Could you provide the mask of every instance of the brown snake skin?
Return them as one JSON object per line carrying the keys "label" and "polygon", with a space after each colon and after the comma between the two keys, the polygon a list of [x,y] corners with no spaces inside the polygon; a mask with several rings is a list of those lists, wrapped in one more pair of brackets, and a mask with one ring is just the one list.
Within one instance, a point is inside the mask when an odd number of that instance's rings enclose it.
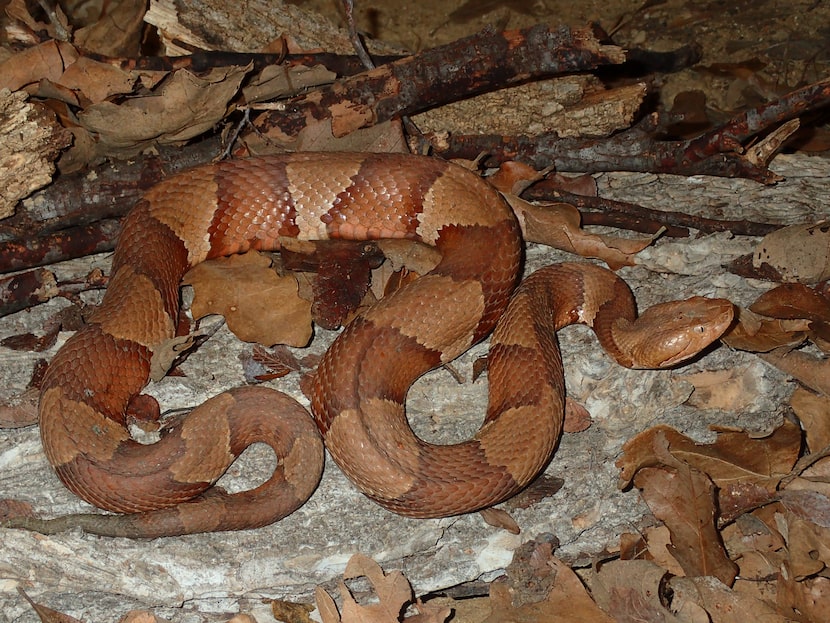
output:
{"label": "brown snake skin", "polygon": [[[124,222],[105,299],[87,326],[72,337],[54,357],[42,386],[39,426],[48,459],[67,488],[99,507],[128,515],[83,517],[71,524],[95,533],[143,537],[262,526],[289,514],[312,494],[322,471],[323,448],[310,419],[287,397],[262,388],[240,389],[214,397],[168,430],[155,445],[133,442],[125,425],[127,407],[147,383],[153,350],[174,335],[179,306],[178,284],[187,269],[206,259],[252,249],[276,250],[279,236],[319,239],[409,238],[436,246],[444,258],[432,272],[398,290],[352,322],[328,350],[315,374],[311,399],[314,419],[334,460],[361,490],[384,507],[412,517],[438,517],[474,511],[504,501],[529,483],[548,463],[562,429],[564,392],[562,366],[554,332],[575,321],[592,325],[605,348],[624,366],[657,367],[676,364],[716,340],[732,320],[732,305],[722,300],[692,299],[648,311],[636,325],[633,297],[625,284],[608,271],[591,265],[567,264],[542,269],[526,280],[507,306],[521,266],[522,242],[516,219],[498,193],[474,173],[440,160],[417,156],[314,153],[221,162],[184,172],[150,189]],[[501,317],[493,336],[489,362],[490,396],[485,422],[472,440],[447,447],[427,444],[411,433],[403,408],[408,387],[427,370],[451,361],[491,332]],[[271,480],[251,491],[230,495],[210,488],[245,447],[259,440],[271,445],[281,461]]]}

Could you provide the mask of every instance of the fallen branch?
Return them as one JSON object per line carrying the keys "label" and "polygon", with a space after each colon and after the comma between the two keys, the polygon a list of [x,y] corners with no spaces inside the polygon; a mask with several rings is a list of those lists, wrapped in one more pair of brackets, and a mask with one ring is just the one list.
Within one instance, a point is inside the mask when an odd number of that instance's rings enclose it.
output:
{"label": "fallen branch", "polygon": [[631,128],[607,138],[561,138],[554,133],[533,136],[457,135],[434,141],[435,151],[446,158],[476,159],[482,152],[487,154],[483,164],[494,167],[507,160],[518,160],[539,169],[551,167],[560,172],[628,171],[746,178],[765,184],[775,183],[780,179],[767,168],[767,160],[757,162],[745,154],[742,143],[775,126],[803,114],[830,105],[830,79],[801,88],[780,98],[739,114],[720,126],[690,140],[659,140],[654,138],[657,122],[656,116],[652,115]]}
{"label": "fallen branch", "polygon": [[254,121],[255,131],[282,143],[294,140],[305,127],[322,120],[330,120],[334,137],[344,136],[357,129],[468,97],[475,94],[536,78],[569,72],[591,70],[601,65],[623,63],[625,52],[617,46],[601,45],[591,31],[563,27],[553,30],[543,24],[526,29],[498,32],[485,31],[336,82],[329,87],[286,101],[275,110],[261,113]]}
{"label": "fallen branch", "polygon": [[219,139],[209,139],[185,148],[168,146],[160,148],[158,154],[138,157],[129,162],[110,163],[96,167],[94,175],[83,173],[62,176],[21,203],[15,215],[0,222],[0,273],[26,269],[113,249],[119,228],[120,218],[126,214],[145,190],[167,176],[185,168],[207,162],[221,152]]}
{"label": "fallen branch", "polygon": [[521,196],[528,201],[560,201],[571,204],[581,211],[583,225],[602,225],[616,227],[651,234],[657,233],[660,228],[665,228],[663,235],[671,237],[688,237],[690,228],[706,233],[729,231],[736,235],[763,236],[781,227],[780,225],[742,220],[721,220],[687,214],[682,212],[652,209],[636,204],[599,197],[574,194],[540,182],[526,190]]}

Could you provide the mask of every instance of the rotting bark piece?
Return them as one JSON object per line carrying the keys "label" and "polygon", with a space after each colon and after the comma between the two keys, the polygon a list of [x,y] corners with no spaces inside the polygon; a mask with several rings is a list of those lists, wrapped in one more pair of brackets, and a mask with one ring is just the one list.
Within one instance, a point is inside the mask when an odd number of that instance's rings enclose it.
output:
{"label": "rotting bark piece", "polygon": [[60,151],[71,143],[71,134],[59,125],[52,114],[44,105],[27,101],[27,95],[20,91],[12,93],[5,89],[0,92],[0,136],[4,137],[0,144],[0,219],[12,215],[17,201],[49,183],[55,170],[54,161]]}

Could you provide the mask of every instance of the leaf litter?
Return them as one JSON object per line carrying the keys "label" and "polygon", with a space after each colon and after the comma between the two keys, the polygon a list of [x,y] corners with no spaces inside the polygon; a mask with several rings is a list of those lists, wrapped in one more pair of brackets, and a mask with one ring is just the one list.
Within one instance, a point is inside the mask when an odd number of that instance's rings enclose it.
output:
{"label": "leaf litter", "polygon": [[[752,259],[755,267],[771,269],[785,282],[742,311],[737,326],[725,340],[733,348],[766,354],[801,381],[791,399],[791,411],[778,428],[762,438],[745,430],[718,430],[714,443],[701,444],[664,425],[648,429],[628,442],[619,461],[621,487],[635,486],[653,513],[653,523],[621,536],[618,548],[584,568],[571,568],[555,557],[553,542],[539,534],[518,550],[504,577],[489,584],[489,595],[464,600],[438,595],[416,596],[401,571],[386,571],[365,555],[353,556],[338,587],[340,605],[321,587],[317,592],[317,607],[324,623],[445,622],[454,610],[459,621],[672,621],[685,622],[776,621],[818,622],[827,620],[830,604],[830,396],[826,360],[794,350],[806,344],[826,353],[830,305],[824,284],[830,268],[826,222],[784,229],[763,239]],[[61,40],[61,29],[72,29],[59,8],[51,23],[34,21],[23,2],[13,0],[6,9],[34,31],[45,31],[54,39],[17,53],[0,64],[0,86],[49,98],[76,135],[74,150],[64,158],[66,172],[107,155],[131,156],[157,144],[181,144],[223,120],[251,67],[220,68],[199,76],[182,69],[171,73],[124,69],[84,56],[80,48],[106,54],[123,53],[140,28],[138,4],[114,3],[115,11],[75,33],[76,46]],[[222,313],[241,338],[266,344],[304,344],[310,335],[310,302],[301,298],[296,278],[278,276],[268,261],[254,255],[206,268],[193,279],[202,291],[193,313]],[[632,263],[632,256],[652,240],[623,240],[585,234],[569,208],[535,206],[510,197],[530,237],[621,266]],[[252,358],[266,368],[266,374],[277,375],[303,367],[290,353],[257,350]],[[78,620],[34,602],[21,591],[43,622],[60,623]],[[367,604],[345,582],[367,577],[374,596]],[[262,325],[239,311],[264,290],[268,291],[256,305],[267,320]],[[150,612],[135,611],[120,619],[134,623],[155,623],[162,620]],[[231,274],[231,283],[253,274],[253,283],[230,289],[219,273]],[[429,269],[430,258],[400,262],[418,273]],[[279,615],[301,621],[308,604]],[[0,506],[0,514],[32,512],[8,503]],[[365,291],[347,304],[344,319],[358,307]],[[483,617],[462,618],[476,600]],[[289,327],[293,335],[272,334],[271,327]],[[123,39],[114,40],[112,24],[117,20]],[[248,84],[268,84],[269,76],[248,80]],[[242,613],[230,619],[240,623],[254,620]],[[747,78],[747,67],[727,68]],[[69,107],[84,108],[76,117]]]}

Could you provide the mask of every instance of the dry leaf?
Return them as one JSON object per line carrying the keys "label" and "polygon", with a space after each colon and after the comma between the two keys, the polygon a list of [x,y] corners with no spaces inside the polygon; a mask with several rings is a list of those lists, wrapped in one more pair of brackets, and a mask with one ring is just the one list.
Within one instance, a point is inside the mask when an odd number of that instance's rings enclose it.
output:
{"label": "dry leaf", "polygon": [[73,40],[83,50],[109,56],[125,56],[130,57],[139,55],[144,15],[148,4],[143,0],[118,0],[120,1],[103,3],[101,13],[95,22],[77,30]]}
{"label": "dry leaf", "polygon": [[275,100],[296,94],[308,88],[333,82],[338,76],[321,65],[317,65],[310,67],[304,66],[268,65],[259,74],[248,81],[242,90],[244,98],[249,105],[260,101]]}
{"label": "dry leaf", "polygon": [[795,379],[802,384],[812,390],[830,396],[830,359],[826,358],[816,357],[806,352],[792,350],[788,348],[781,348],[765,353],[759,354],[759,357]]}
{"label": "dry leaf", "polygon": [[29,388],[19,395],[11,398],[7,401],[0,401],[0,429],[9,428],[18,428],[36,424],[38,421],[38,405],[40,390],[36,388]]}
{"label": "dry leaf", "polygon": [[613,269],[634,264],[633,255],[651,244],[653,238],[635,239],[627,239],[595,235],[584,232],[580,227],[581,218],[577,209],[571,205],[563,203],[533,205],[511,194],[504,194],[505,198],[519,220],[525,240],[544,244],[585,257],[600,259]]}
{"label": "dry leaf", "polygon": [[114,95],[132,93],[137,78],[130,73],[108,64],[96,61],[86,57],[80,57],[72,64],[68,66],[58,82],[60,86],[66,87],[79,95],[79,99],[88,103],[99,103]]}
{"label": "dry leaf", "polygon": [[698,444],[686,436],[667,426],[654,427],[634,437],[624,445],[624,453],[617,463],[621,470],[620,487],[625,488],[641,467],[665,465],[662,449],[665,445],[672,457],[708,474],[720,488],[734,483],[747,482],[763,486],[769,491],[774,491],[781,478],[789,473],[798,458],[801,444],[801,433],[798,426],[785,419],[781,426],[768,436],[758,439],[742,431],[721,431],[713,444]]}
{"label": "dry leaf", "polygon": [[797,517],[811,522],[822,528],[830,528],[830,498],[816,491],[802,490],[793,490],[785,489],[780,492],[778,497],[784,507]]}
{"label": "dry leaf", "polygon": [[60,6],[56,4],[51,7],[54,11],[49,21],[45,22],[36,20],[31,14],[26,4],[25,0],[10,0],[5,7],[5,12],[7,16],[13,20],[17,20],[23,24],[30,30],[35,33],[45,32],[50,39],[64,39],[71,30],[68,19]]}
{"label": "dry leaf", "polygon": [[281,600],[273,600],[271,603],[271,610],[276,620],[294,623],[312,623],[313,619],[310,616],[311,612],[315,609],[313,605],[305,603],[300,603]]}
{"label": "dry leaf", "polygon": [[131,98],[119,104],[106,101],[91,105],[77,115],[81,126],[96,136],[99,153],[127,157],[138,153],[153,144],[178,144],[199,135],[215,126],[226,114],[228,103],[237,93],[249,67],[222,67],[213,69],[203,76],[197,76],[185,70],[179,70],[169,76],[151,96]]}
{"label": "dry leaf", "polygon": [[593,423],[591,416],[587,409],[582,405],[574,400],[570,397],[566,397],[565,404],[565,417],[563,427],[563,432],[568,433],[577,433],[588,429]]}
{"label": "dry leaf", "polygon": [[134,610],[129,612],[119,620],[119,623],[167,623],[167,619],[161,619],[149,611]]}
{"label": "dry leaf", "polygon": [[36,94],[38,84],[44,79],[55,83],[59,82],[65,67],[75,62],[79,56],[78,52],[70,43],[51,40],[17,53],[0,64],[0,89],[6,88],[13,92],[25,88]]}
{"label": "dry leaf", "polygon": [[361,554],[355,554],[348,562],[343,576],[345,580],[365,576],[374,587],[378,602],[362,606],[358,604],[345,584],[341,580],[339,587],[343,605],[339,614],[335,603],[329,594],[318,586],[315,592],[318,607],[323,623],[397,623],[404,620],[416,623],[444,623],[450,614],[449,608],[438,606],[434,608],[415,599],[414,607],[419,613],[411,617],[402,618],[406,605],[413,603],[412,589],[408,581],[400,571],[393,571],[386,574],[375,561]]}
{"label": "dry leaf", "polygon": [[55,610],[39,604],[32,600],[22,588],[18,587],[18,591],[25,600],[30,604],[37,614],[42,623],[84,623],[80,620]]}
{"label": "dry leaf", "polygon": [[541,601],[525,603],[515,607],[512,602],[512,591],[505,581],[494,581],[490,586],[491,615],[483,623],[502,623],[510,621],[519,621],[523,623],[580,623],[588,621],[595,623],[614,623],[612,619],[600,609],[575,573],[561,561],[551,555],[545,562],[551,569],[554,580],[547,596]]}
{"label": "dry leaf", "polygon": [[794,620],[801,621],[820,622],[830,611],[830,579],[823,577],[812,578],[802,581],[796,581],[790,574],[780,573],[778,577],[776,596],[779,610],[784,614]]}
{"label": "dry leaf", "polygon": [[259,368],[255,371],[246,369],[246,381],[251,382],[271,380],[285,376],[291,372],[302,370],[303,364],[288,348],[283,345],[276,346],[269,351],[259,345],[254,345],[250,360],[252,364],[258,364]]}
{"label": "dry leaf", "polygon": [[172,337],[155,346],[153,350],[150,364],[150,379],[157,382],[164,378],[167,374],[174,361],[186,351],[194,346],[197,335],[192,334]]}
{"label": "dry leaf", "polygon": [[712,371],[707,371],[691,374],[678,374],[672,378],[672,382],[688,382],[694,386],[694,391],[685,403],[700,409],[717,409],[734,412],[744,410],[755,401],[758,390],[758,379],[755,370],[752,366],[739,367]]}
{"label": "dry leaf", "polygon": [[753,267],[760,268],[765,263],[779,273],[782,280],[811,284],[830,278],[830,222],[821,222],[810,225],[795,225],[782,228],[769,234],[760,242],[753,255]]}
{"label": "dry leaf", "polygon": [[820,293],[816,290],[799,283],[786,283],[778,286],[760,295],[749,308],[753,312],[767,317],[792,320],[797,319],[804,319],[820,321],[830,320],[830,302]]}
{"label": "dry leaf", "polygon": [[517,522],[509,513],[502,509],[490,507],[480,510],[479,513],[483,520],[489,525],[506,531],[512,534],[520,534],[521,530]]}
{"label": "dry leaf", "polygon": [[643,560],[617,560],[602,564],[593,574],[591,581],[593,595],[598,605],[617,622],[658,621],[665,623],[684,623],[664,607],[661,598],[663,594],[661,588],[666,571],[652,562]]}
{"label": "dry leaf", "polygon": [[413,240],[393,239],[378,240],[378,246],[394,270],[399,270],[404,267],[420,275],[424,275],[437,266],[441,259],[441,253],[436,248]]}
{"label": "dry leaf", "polygon": [[638,471],[633,482],[641,491],[642,496],[654,515],[667,526],[671,534],[671,553],[688,576],[714,576],[730,587],[737,574],[737,566],[729,559],[716,528],[715,488],[710,479],[704,474],[687,466],[676,469],[647,467]]}
{"label": "dry leaf", "polygon": [[650,556],[650,560],[658,565],[673,575],[683,575],[684,573],[682,566],[672,554],[671,541],[671,531],[664,525],[650,527],[644,531],[644,537]]}
{"label": "dry leaf", "polygon": [[756,353],[767,352],[782,346],[796,346],[804,341],[807,336],[808,323],[804,320],[792,321],[764,317],[747,309],[736,306],[736,316],[737,320],[720,339],[732,348]]}
{"label": "dry leaf", "polygon": [[830,396],[814,393],[802,387],[797,387],[790,398],[790,405],[801,423],[804,430],[808,448],[813,452],[817,452],[826,447],[830,446]]}
{"label": "dry leaf", "polygon": [[678,608],[687,602],[695,603],[712,615],[712,623],[746,623],[751,620],[755,623],[785,623],[786,619],[771,606],[764,601],[749,595],[744,595],[730,589],[713,577],[697,577],[695,578],[672,578],[669,583],[674,593],[673,606]]}
{"label": "dry leaf", "polygon": [[361,307],[368,291],[373,269],[383,264],[384,255],[375,241],[332,240],[324,241],[300,241],[287,238],[281,241],[281,251],[283,267],[293,271],[314,272],[314,276],[304,275],[304,280],[310,279],[312,304],[311,313],[315,322],[324,328],[334,330],[347,323]]}
{"label": "dry leaf", "polygon": [[186,274],[184,282],[194,285],[195,295],[191,310],[196,318],[212,313],[218,313],[224,316],[232,332],[243,341],[260,343],[268,346],[279,343],[294,346],[306,346],[311,336],[311,304],[298,296],[297,280],[293,277],[279,277],[270,267],[270,259],[257,253],[248,253],[201,263]]}
{"label": "dry leaf", "polygon": [[806,579],[824,571],[830,562],[830,530],[817,525],[808,519],[804,519],[791,513],[778,513],[776,517],[777,523],[781,528],[787,543],[788,560],[789,570],[793,577],[798,580]]}

